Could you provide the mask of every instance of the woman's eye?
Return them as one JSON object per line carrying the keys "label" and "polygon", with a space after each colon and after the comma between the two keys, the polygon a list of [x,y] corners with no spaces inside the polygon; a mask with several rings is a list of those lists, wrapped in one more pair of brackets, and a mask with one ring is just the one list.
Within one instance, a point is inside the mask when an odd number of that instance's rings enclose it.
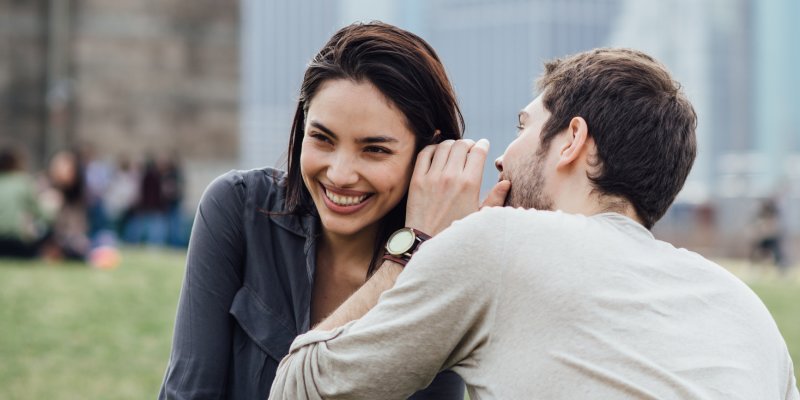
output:
{"label": "woman's eye", "polygon": [[312,132],[309,136],[318,141],[326,143],[332,143],[332,141],[326,136],[320,133],[318,133]]}
{"label": "woman's eye", "polygon": [[523,130],[524,129],[524,125],[523,125],[519,123],[516,126],[516,130],[519,131]]}
{"label": "woman's eye", "polygon": [[391,150],[388,149],[384,147],[376,146],[370,146],[365,148],[365,151],[370,153],[391,154],[392,154]]}

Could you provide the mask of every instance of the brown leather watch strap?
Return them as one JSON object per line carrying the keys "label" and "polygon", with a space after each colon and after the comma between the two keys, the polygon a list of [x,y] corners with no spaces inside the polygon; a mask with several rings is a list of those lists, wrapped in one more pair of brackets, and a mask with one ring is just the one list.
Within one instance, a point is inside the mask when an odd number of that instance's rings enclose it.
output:
{"label": "brown leather watch strap", "polygon": [[383,260],[387,260],[392,261],[399,264],[403,267],[405,267],[408,261],[408,260],[388,254],[384,254],[382,258]]}
{"label": "brown leather watch strap", "polygon": [[422,239],[422,241],[425,241],[431,239],[431,236],[425,233],[414,228],[411,228],[414,232],[416,236]]}

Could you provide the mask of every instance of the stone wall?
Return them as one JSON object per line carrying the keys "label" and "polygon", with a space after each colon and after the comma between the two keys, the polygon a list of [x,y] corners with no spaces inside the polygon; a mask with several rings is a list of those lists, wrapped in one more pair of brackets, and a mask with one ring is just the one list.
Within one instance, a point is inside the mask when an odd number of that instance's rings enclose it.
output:
{"label": "stone wall", "polygon": [[75,28],[72,49],[74,55],[75,135],[76,140],[93,143],[98,151],[113,154],[127,153],[133,156],[144,153],[176,150],[185,159],[215,161],[236,159],[238,151],[238,3],[231,1],[84,0],[76,3]]}
{"label": "stone wall", "polygon": [[45,128],[45,84],[46,73],[45,46],[45,19],[46,1],[18,1],[0,0],[0,140],[4,143],[10,142],[27,150],[33,164],[40,163],[39,156],[43,151],[43,136]]}
{"label": "stone wall", "polygon": [[[27,150],[31,170],[43,167],[51,154],[59,148],[91,145],[96,155],[112,161],[121,155],[140,161],[148,154],[178,154],[187,168],[188,208],[192,208],[203,189],[213,177],[236,165],[239,157],[239,1],[200,0],[0,0],[0,145],[10,142]],[[64,63],[62,69],[52,67],[57,57]],[[54,11],[54,4],[62,7],[63,12]]]}

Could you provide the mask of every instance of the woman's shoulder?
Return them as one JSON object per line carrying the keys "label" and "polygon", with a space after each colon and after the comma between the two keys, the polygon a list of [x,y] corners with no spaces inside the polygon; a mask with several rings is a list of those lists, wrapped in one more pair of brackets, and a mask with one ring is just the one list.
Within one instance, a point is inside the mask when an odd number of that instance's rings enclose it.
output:
{"label": "woman's shoulder", "polygon": [[266,167],[257,169],[243,170],[232,170],[217,177],[207,186],[200,201],[201,206],[206,205],[224,205],[237,208],[242,207],[248,204],[265,211],[282,211],[286,188],[286,175],[284,171]]}
{"label": "woman's shoulder", "polygon": [[313,214],[302,216],[286,211],[286,204],[287,180],[285,172],[277,169],[265,167],[251,170],[232,170],[218,177],[208,186],[201,202],[201,207],[213,207],[218,208],[223,205],[230,213],[238,213],[244,220],[265,217],[277,225],[285,228],[297,234],[303,235],[313,231],[315,225]]}
{"label": "woman's shoulder", "polygon": [[269,167],[264,167],[246,170],[231,170],[215,178],[209,186],[219,185],[231,187],[232,186],[241,185],[257,187],[262,186],[268,189],[277,189],[280,187],[285,187],[286,177],[286,172],[284,171]]}
{"label": "woman's shoulder", "polygon": [[206,195],[211,194],[216,198],[222,198],[234,196],[238,197],[242,200],[249,198],[255,198],[274,197],[277,195],[282,198],[286,188],[286,173],[280,170],[268,167],[246,170],[232,170],[219,176],[212,181],[206,189]]}

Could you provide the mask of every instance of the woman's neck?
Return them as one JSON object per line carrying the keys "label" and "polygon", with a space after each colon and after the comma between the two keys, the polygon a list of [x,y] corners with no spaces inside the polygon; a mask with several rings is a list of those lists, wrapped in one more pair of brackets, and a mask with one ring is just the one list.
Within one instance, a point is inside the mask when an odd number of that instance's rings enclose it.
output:
{"label": "woman's neck", "polygon": [[374,251],[375,238],[377,234],[377,224],[366,228],[352,235],[341,235],[330,232],[323,227],[322,232],[322,239],[318,248],[318,260],[325,260],[328,267],[342,272],[348,274],[354,274],[365,277]]}

